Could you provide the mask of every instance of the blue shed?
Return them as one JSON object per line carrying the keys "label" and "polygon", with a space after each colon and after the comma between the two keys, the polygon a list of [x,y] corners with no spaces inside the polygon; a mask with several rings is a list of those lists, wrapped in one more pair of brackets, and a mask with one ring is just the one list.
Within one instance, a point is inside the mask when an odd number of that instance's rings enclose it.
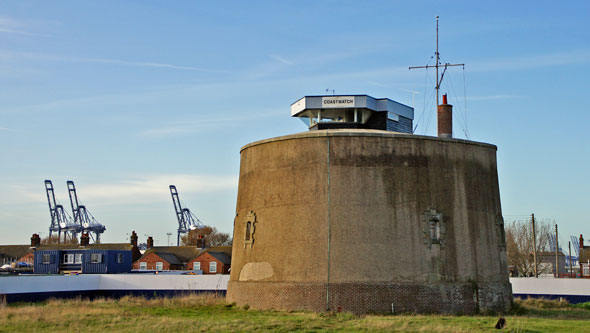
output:
{"label": "blue shed", "polygon": [[36,251],[34,258],[34,273],[39,274],[59,274],[60,258],[60,250],[44,250],[42,251]]}
{"label": "blue shed", "polygon": [[84,256],[82,266],[82,273],[89,274],[123,273],[131,272],[132,266],[132,256],[131,251],[119,250],[99,250],[89,249],[84,251]]}
{"label": "blue shed", "polygon": [[74,272],[86,274],[94,274],[121,273],[130,272],[132,268],[132,252],[128,250],[83,249],[65,249],[61,250],[38,250],[35,254],[35,262],[34,273],[39,274],[53,274]]}

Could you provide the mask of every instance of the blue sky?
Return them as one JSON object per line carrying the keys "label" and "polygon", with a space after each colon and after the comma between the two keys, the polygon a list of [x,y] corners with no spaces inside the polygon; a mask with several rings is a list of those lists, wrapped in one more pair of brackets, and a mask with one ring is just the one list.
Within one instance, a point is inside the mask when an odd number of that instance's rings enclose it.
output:
{"label": "blue sky", "polygon": [[455,136],[496,144],[504,218],[524,218],[529,213],[559,223],[562,243],[571,234],[590,234],[590,221],[586,213],[589,196],[590,141],[585,129],[589,125],[590,3],[576,0],[561,5],[554,1],[448,1],[442,2],[346,1],[99,1],[0,1],[0,154],[0,244],[27,243],[32,232],[48,233],[49,215],[42,180],[53,179],[58,200],[68,208],[66,180],[75,180],[81,201],[106,228],[103,242],[125,242],[131,230],[136,230],[142,239],[151,234],[159,245],[166,245],[166,232],[175,232],[177,225],[167,185],[176,184],[182,201],[204,222],[231,234],[236,199],[240,147],[252,141],[307,130],[300,121],[289,117],[289,104],[305,95],[322,94],[329,88],[340,94],[367,94],[413,105],[411,91],[415,91],[416,134],[435,135],[434,71],[410,70],[406,67],[432,64],[435,44],[435,16],[440,15],[440,53],[444,62],[467,64],[447,71],[442,91],[447,92],[456,112]]}

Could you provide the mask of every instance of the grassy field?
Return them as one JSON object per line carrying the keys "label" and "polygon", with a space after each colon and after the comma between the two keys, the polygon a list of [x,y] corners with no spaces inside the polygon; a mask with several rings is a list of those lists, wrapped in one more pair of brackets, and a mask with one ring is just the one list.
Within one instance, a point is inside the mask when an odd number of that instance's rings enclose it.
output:
{"label": "grassy field", "polygon": [[[311,332],[316,331],[434,331],[451,332],[496,331],[494,328],[499,316],[393,315],[378,315],[356,316],[349,314],[265,311],[256,311],[224,304],[224,299],[211,296],[188,296],[175,298],[163,298],[147,300],[143,298],[127,297],[118,300],[102,299],[91,301],[79,299],[69,300],[52,300],[41,303],[0,306],[0,332],[71,331],[157,332],[164,331],[290,331],[299,330]],[[517,314],[505,316],[507,323],[506,331],[517,332],[590,332],[590,304],[574,306],[564,302],[537,300],[516,301]]]}

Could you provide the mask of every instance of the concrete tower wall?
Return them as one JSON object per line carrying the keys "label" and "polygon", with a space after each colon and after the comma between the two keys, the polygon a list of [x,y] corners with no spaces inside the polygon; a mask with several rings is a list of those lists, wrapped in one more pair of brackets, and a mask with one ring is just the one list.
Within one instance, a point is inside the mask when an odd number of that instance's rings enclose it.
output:
{"label": "concrete tower wall", "polygon": [[242,149],[231,275],[228,290],[228,301],[257,308],[324,310],[341,310],[359,313],[416,311],[423,312],[474,313],[480,310],[506,310],[512,298],[507,272],[496,163],[496,146],[460,140],[434,138],[366,130],[331,130],[309,132],[252,143]]}

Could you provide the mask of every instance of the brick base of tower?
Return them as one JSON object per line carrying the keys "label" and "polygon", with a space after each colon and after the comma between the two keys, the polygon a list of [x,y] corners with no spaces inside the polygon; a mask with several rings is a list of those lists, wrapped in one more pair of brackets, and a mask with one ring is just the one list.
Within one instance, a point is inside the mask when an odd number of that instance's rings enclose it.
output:
{"label": "brick base of tower", "polygon": [[227,302],[242,306],[246,305],[254,309],[301,310],[320,312],[325,311],[341,311],[359,314],[368,313],[433,313],[456,314],[474,314],[479,312],[492,311],[504,312],[509,310],[512,302],[512,291],[510,283],[487,283],[483,286],[470,283],[446,283],[418,284],[400,283],[396,284],[388,283],[305,283],[283,282],[250,282],[230,281],[228,287]]}

